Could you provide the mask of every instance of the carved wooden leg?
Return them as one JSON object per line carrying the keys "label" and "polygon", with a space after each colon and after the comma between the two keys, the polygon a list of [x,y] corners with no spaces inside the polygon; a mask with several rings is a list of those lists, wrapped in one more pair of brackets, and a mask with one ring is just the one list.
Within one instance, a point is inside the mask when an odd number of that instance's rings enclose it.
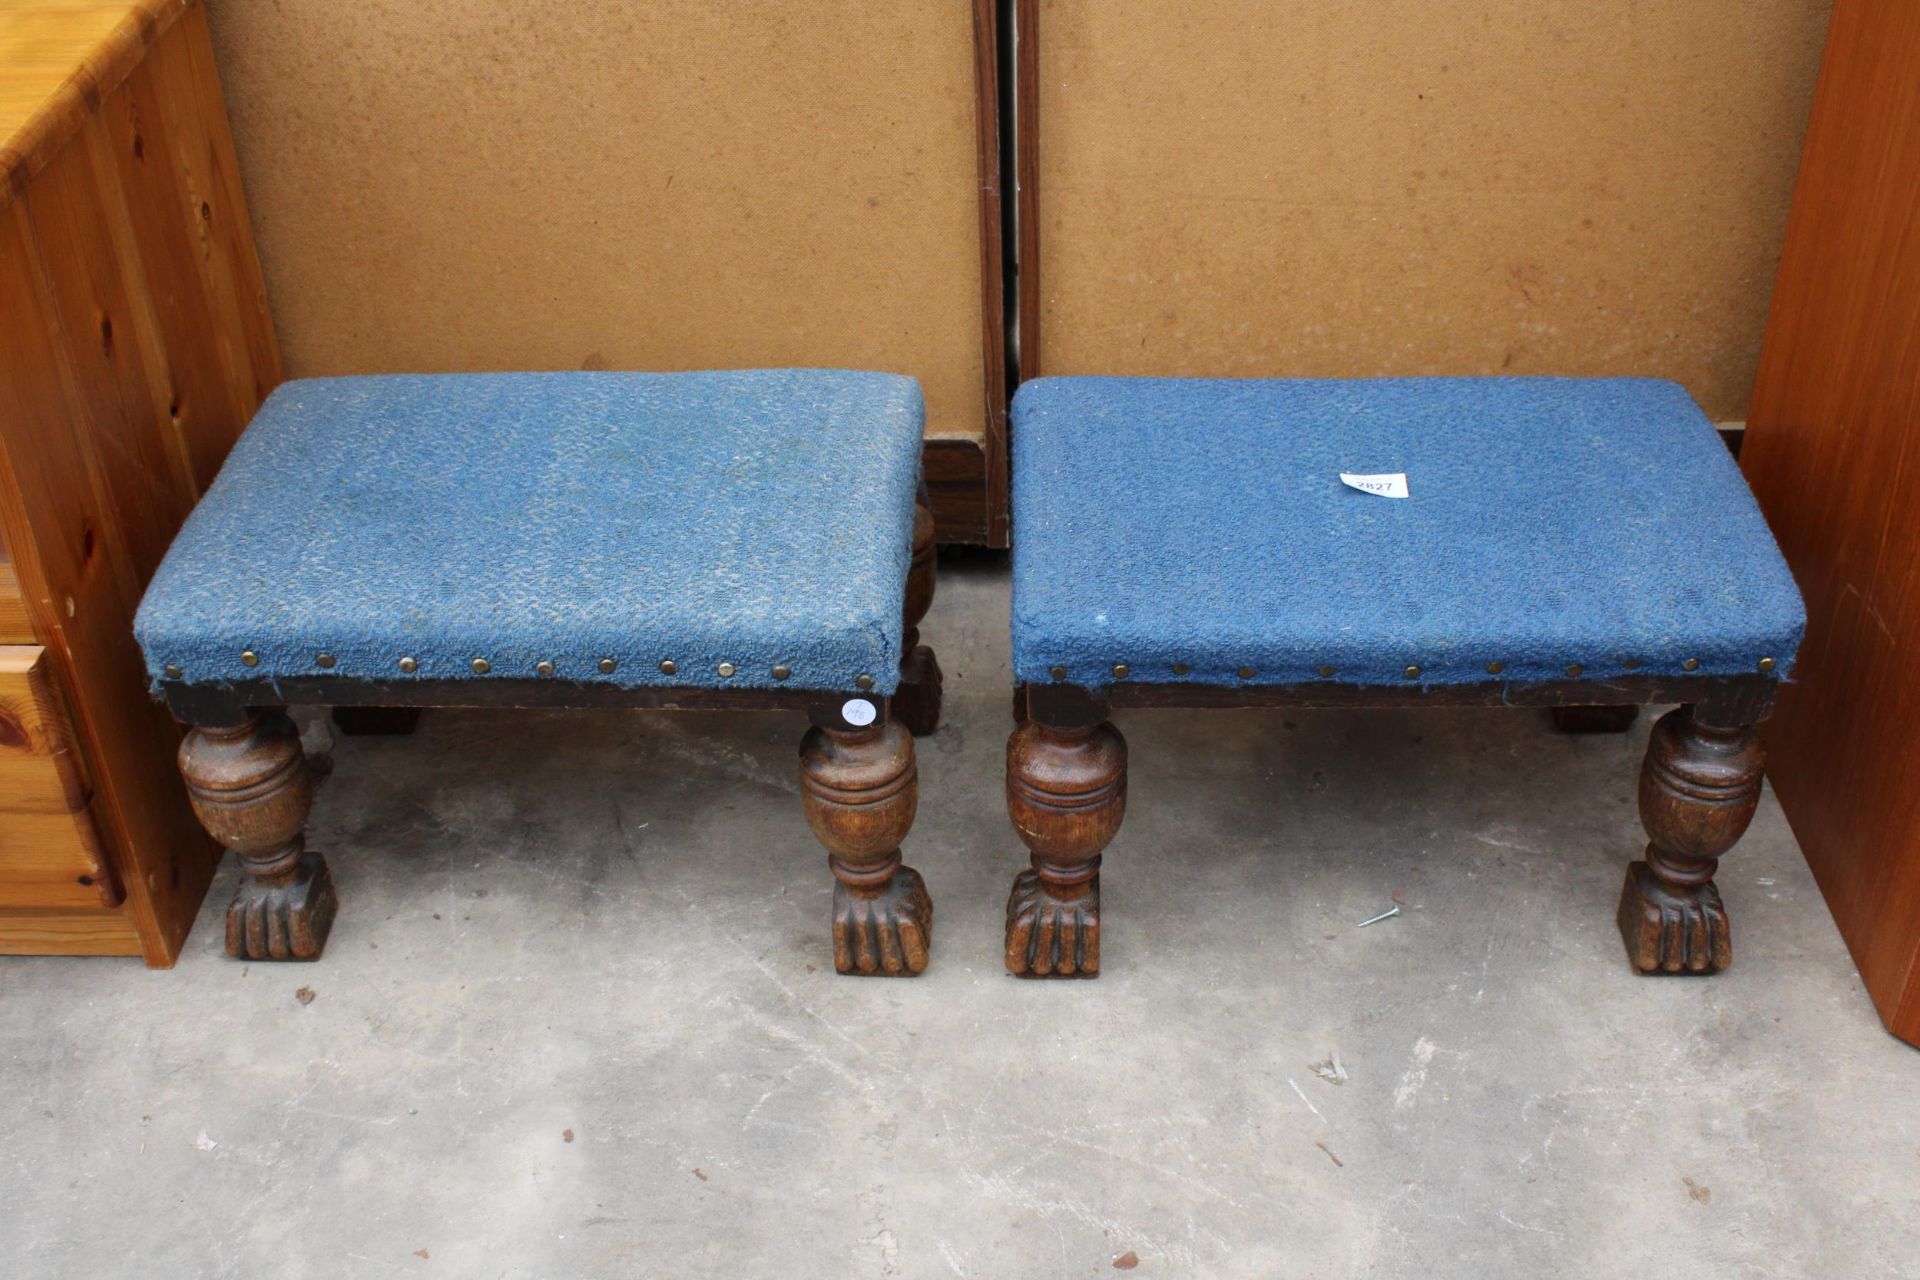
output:
{"label": "carved wooden leg", "polygon": [[422,709],[417,707],[338,706],[332,709],[331,715],[334,725],[349,736],[394,736],[412,734],[416,728]]}
{"label": "carved wooden leg", "polygon": [[1639,782],[1639,811],[1650,840],[1645,861],[1634,861],[1628,869],[1618,919],[1633,967],[1641,973],[1716,972],[1731,964],[1730,926],[1713,878],[1719,857],[1735,844],[1747,828],[1758,804],[1764,751],[1752,726],[1720,728],[1701,723],[1692,707],[1680,707],[1660,719],[1653,728]]}
{"label": "carved wooden leg", "polygon": [[1637,704],[1619,705],[1582,705],[1550,708],[1554,727],[1562,733],[1575,734],[1620,733],[1629,729],[1639,716],[1640,708]]}
{"label": "carved wooden leg", "polygon": [[1007,804],[1014,826],[1031,851],[1031,868],[1018,874],[1008,903],[1005,960],[1009,972],[1021,976],[1096,976],[1099,969],[1099,870],[1103,850],[1117,832],[1124,816],[1126,792],[1126,743],[1110,722],[1064,729],[1027,719],[1012,733],[1007,747]]}
{"label": "carved wooden leg", "polygon": [[296,727],[283,712],[260,712],[236,727],[192,727],[180,746],[179,763],[196,815],[206,829],[238,857],[245,873],[227,913],[227,954],[253,960],[310,960],[319,958],[338,906],[325,858],[305,849],[304,828],[312,801],[312,785]]}
{"label": "carved wooden leg", "polygon": [[899,722],[890,719],[864,729],[846,731],[813,726],[801,744],[802,793],[807,819],[814,833],[829,850],[829,866],[837,881],[833,901],[832,936],[836,970],[844,974],[911,976],[924,971],[929,959],[932,905],[919,872],[902,864],[900,847],[913,822],[917,806],[917,773],[911,736]]}
{"label": "carved wooden leg", "polygon": [[915,736],[927,736],[937,729],[942,699],[942,674],[932,647],[919,644],[919,624],[930,608],[935,593],[936,561],[933,515],[923,501],[916,504],[913,550],[905,597],[900,683],[892,702],[892,715]]}

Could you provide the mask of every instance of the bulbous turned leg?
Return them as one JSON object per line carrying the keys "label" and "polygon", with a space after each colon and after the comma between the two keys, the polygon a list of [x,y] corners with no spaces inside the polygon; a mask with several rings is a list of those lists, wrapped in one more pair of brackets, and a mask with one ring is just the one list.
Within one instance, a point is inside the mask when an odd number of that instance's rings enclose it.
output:
{"label": "bulbous turned leg", "polygon": [[312,785],[296,727],[283,712],[257,714],[236,727],[192,727],[180,746],[179,763],[196,816],[207,830],[239,859],[245,873],[228,911],[226,948],[228,955],[253,960],[313,960],[321,954],[338,906],[325,858],[305,849],[304,828],[312,802]]}
{"label": "bulbous turned leg", "polygon": [[1764,753],[1752,726],[1717,728],[1700,723],[1691,707],[1680,707],[1660,719],[1653,728],[1639,782],[1639,809],[1650,840],[1645,860],[1630,863],[1617,917],[1633,968],[1642,973],[1715,972],[1729,967],[1732,957],[1728,918],[1713,879],[1720,858],[1745,832],[1758,805]]}
{"label": "bulbous turned leg", "polygon": [[1641,708],[1636,704],[1618,705],[1577,705],[1551,708],[1551,716],[1555,729],[1562,733],[1577,734],[1621,733],[1628,730],[1638,718]]}
{"label": "bulbous turned leg", "polygon": [[890,720],[856,731],[812,727],[801,744],[802,799],[811,829],[829,851],[829,867],[837,880],[831,917],[835,967],[840,973],[879,976],[912,976],[924,970],[929,959],[933,907],[920,874],[901,862],[900,846],[911,827],[917,808],[917,773],[911,736],[897,721]]}
{"label": "bulbous turned leg", "polygon": [[1008,741],[1006,790],[1010,818],[1031,855],[1031,868],[1017,874],[1007,908],[1005,963],[1010,973],[1026,977],[1096,977],[1100,967],[1099,872],[1103,850],[1118,831],[1124,816],[1126,793],[1126,745],[1119,731],[1108,721],[1087,727],[1062,728],[1027,719],[1016,728]]}
{"label": "bulbous turned leg", "polygon": [[935,525],[930,509],[922,502],[916,504],[913,549],[904,602],[904,623],[899,686],[892,700],[892,715],[915,736],[927,736],[937,729],[942,704],[942,674],[932,648],[919,643],[919,624],[929,610],[935,593],[936,563]]}

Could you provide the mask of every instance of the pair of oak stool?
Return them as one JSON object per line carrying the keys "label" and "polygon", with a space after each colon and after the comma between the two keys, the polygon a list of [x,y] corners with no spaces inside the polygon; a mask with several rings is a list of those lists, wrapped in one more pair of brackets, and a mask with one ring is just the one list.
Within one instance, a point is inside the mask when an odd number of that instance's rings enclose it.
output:
{"label": "pair of oak stool", "polygon": [[[843,974],[914,975],[928,964],[933,909],[921,876],[900,859],[918,797],[912,736],[935,729],[942,673],[916,630],[934,596],[933,524],[920,488],[922,395],[909,377],[823,369],[669,374],[578,373],[367,377],[290,381],[269,397],[157,571],[135,624],[156,693],[188,727],[179,760],[197,815],[245,871],[228,914],[227,952],[256,960],[318,957],[338,905],[325,860],[303,842],[312,786],[287,705],[330,705],[344,726],[432,707],[795,708],[812,720],[800,749],[805,815],[830,856],[834,963]],[[1216,380],[1045,378],[1022,386],[1012,411],[1014,546],[1012,643],[1017,726],[1008,744],[1007,809],[1032,858],[1009,899],[1005,961],[1020,976],[1093,976],[1100,968],[1099,868],[1126,808],[1126,744],[1108,718],[1113,708],[1505,706],[1550,707],[1565,728],[1623,728],[1641,703],[1680,703],[1653,728],[1638,788],[1647,855],[1629,866],[1617,918],[1638,972],[1712,972],[1731,962],[1730,934],[1713,872],[1755,812],[1763,762],[1756,734],[1805,629],[1800,597],[1758,509],[1710,422],[1674,383],[1619,379]]]}

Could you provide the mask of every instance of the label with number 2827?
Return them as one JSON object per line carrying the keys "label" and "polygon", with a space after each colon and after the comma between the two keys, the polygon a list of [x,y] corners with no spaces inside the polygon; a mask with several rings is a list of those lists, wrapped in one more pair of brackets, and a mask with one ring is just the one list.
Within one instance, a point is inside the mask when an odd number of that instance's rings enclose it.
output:
{"label": "label with number 2827", "polygon": [[1343,483],[1355,489],[1378,496],[1404,499],[1410,497],[1406,473],[1359,474],[1351,473],[1340,473],[1340,478]]}

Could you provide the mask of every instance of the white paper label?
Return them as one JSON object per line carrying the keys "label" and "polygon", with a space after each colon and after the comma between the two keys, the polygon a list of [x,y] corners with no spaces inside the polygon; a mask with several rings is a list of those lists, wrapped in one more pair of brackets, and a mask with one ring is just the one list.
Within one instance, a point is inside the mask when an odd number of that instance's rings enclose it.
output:
{"label": "white paper label", "polygon": [[873,723],[877,715],[877,709],[872,702],[859,698],[847,700],[842,706],[842,716],[846,722],[857,727],[864,727]]}
{"label": "white paper label", "polygon": [[1410,497],[1406,473],[1358,474],[1342,472],[1340,476],[1341,481],[1352,488],[1378,496],[1404,499]]}

